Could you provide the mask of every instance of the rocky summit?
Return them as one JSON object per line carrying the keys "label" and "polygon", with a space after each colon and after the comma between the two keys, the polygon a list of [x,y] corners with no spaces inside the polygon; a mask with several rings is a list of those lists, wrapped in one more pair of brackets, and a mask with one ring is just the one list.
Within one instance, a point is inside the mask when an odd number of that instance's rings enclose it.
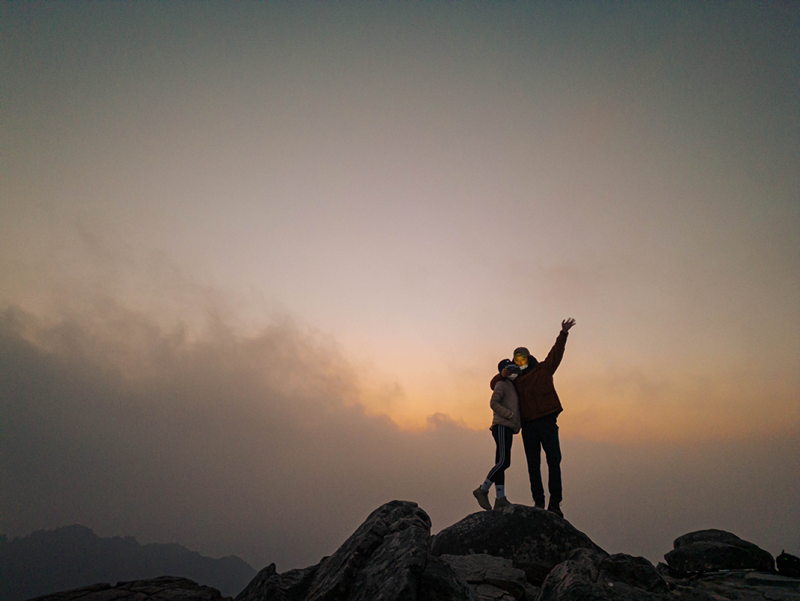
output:
{"label": "rocky summit", "polygon": [[512,560],[514,567],[524,570],[529,581],[539,587],[547,575],[555,566],[566,560],[569,553],[575,548],[585,548],[605,553],[584,534],[571,525],[568,521],[551,512],[522,505],[512,505],[498,512],[488,511],[471,514],[459,522],[443,530],[433,537],[431,544],[431,554],[466,555],[481,553]]}
{"label": "rocky summit", "polygon": [[[431,537],[429,516],[414,502],[392,501],[376,509],[333,555],[310,567],[278,573],[274,564],[262,569],[234,601],[625,601],[800,601],[800,580],[777,573],[772,555],[751,543],[721,530],[704,530],[680,536],[657,568],[645,558],[605,552],[567,521],[547,511],[519,505],[473,514]],[[147,598],[153,601],[221,601],[219,592],[186,580],[167,577],[155,580],[90,587],[49,596],[38,601],[104,601]]]}
{"label": "rocky summit", "polygon": [[684,576],[712,571],[746,569],[768,572],[774,571],[775,563],[772,555],[752,543],[743,540],[731,533],[714,529],[694,532],[680,537],[674,541],[674,549],[664,556],[670,570],[675,574]]}

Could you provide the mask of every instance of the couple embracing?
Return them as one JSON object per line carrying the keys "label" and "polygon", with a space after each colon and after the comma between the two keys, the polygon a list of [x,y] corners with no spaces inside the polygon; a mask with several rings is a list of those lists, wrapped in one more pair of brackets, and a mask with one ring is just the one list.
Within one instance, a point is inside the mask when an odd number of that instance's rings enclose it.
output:
{"label": "couple embracing", "polygon": [[558,433],[557,416],[563,410],[554,386],[553,376],[562,359],[569,330],[575,325],[575,319],[569,318],[562,322],[561,330],[554,345],[544,361],[538,362],[525,347],[515,348],[513,360],[505,359],[498,364],[498,373],[491,381],[492,394],[490,405],[494,413],[491,431],[496,443],[495,465],[489,472],[485,481],[473,493],[481,507],[487,510],[493,509],[487,495],[493,483],[496,490],[495,510],[511,504],[505,496],[505,471],[510,465],[513,434],[521,431],[528,467],[532,496],[536,508],[545,509],[545,496],[541,473],[541,450],[544,449],[548,468],[548,487],[550,495],[547,509],[561,517],[562,486],[560,469],[561,455]]}

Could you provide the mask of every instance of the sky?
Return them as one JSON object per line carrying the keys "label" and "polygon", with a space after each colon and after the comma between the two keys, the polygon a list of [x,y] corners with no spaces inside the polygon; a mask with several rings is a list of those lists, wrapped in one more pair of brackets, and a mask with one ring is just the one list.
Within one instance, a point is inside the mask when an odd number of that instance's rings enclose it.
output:
{"label": "sky", "polygon": [[[76,3],[7,3],[1,8],[0,83],[0,410],[1,530],[11,537],[80,522],[103,536],[134,535],[141,542],[178,542],[212,557],[236,553],[258,569],[273,561],[283,570],[310,565],[334,551],[376,506],[395,498],[417,501],[432,517],[435,532],[477,509],[471,494],[493,463],[489,382],[498,362],[522,344],[543,359],[567,316],[577,319],[555,380],[565,411],[559,416],[567,519],[605,549],[660,560],[677,536],[698,528],[724,528],[771,551],[800,554],[800,106],[800,7],[792,2],[660,3],[355,3]],[[530,503],[524,453],[517,437],[507,478],[511,502]]]}

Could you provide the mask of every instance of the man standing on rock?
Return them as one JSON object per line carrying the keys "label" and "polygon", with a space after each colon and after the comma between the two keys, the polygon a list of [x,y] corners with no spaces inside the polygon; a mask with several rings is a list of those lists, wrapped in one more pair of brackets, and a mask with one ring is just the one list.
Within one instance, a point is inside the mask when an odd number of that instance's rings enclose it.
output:
{"label": "man standing on rock", "polygon": [[[532,495],[535,507],[545,509],[545,498],[541,472],[541,450],[544,449],[548,468],[548,487],[550,495],[548,510],[564,517],[560,507],[562,499],[562,485],[560,465],[561,453],[558,435],[557,416],[563,410],[553,382],[553,376],[561,361],[564,353],[568,332],[576,323],[572,317],[562,321],[562,327],[554,345],[544,361],[538,362],[525,347],[515,348],[513,360],[521,370],[514,383],[519,399],[520,413],[522,421],[522,437],[527,460]],[[501,376],[495,376],[491,383],[492,389]]]}

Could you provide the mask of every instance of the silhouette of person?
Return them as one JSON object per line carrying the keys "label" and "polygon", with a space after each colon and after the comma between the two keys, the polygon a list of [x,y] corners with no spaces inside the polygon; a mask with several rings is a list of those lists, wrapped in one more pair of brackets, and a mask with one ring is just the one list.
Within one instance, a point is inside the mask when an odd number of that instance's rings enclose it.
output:
{"label": "silhouette of person", "polygon": [[519,373],[519,368],[510,359],[502,359],[498,365],[498,374],[502,378],[495,383],[490,401],[490,406],[493,412],[493,420],[490,429],[496,444],[495,465],[489,472],[484,482],[473,493],[480,506],[488,511],[492,509],[487,495],[493,483],[496,490],[496,501],[493,509],[500,509],[511,505],[505,494],[505,472],[510,465],[513,435],[519,432],[521,427],[518,398],[513,382]]}
{"label": "silhouette of person", "polygon": [[[563,517],[560,505],[563,499],[561,472],[561,453],[558,433],[557,416],[563,409],[554,385],[553,376],[563,358],[568,332],[576,323],[572,317],[562,321],[561,330],[554,345],[543,362],[539,362],[525,347],[518,347],[514,352],[513,362],[520,368],[520,373],[514,381],[519,400],[522,436],[527,462],[532,495],[535,507],[545,509],[545,496],[541,473],[541,450],[544,449],[548,468],[548,488],[550,495],[548,510]],[[498,373],[491,381],[492,390],[501,377]]]}

